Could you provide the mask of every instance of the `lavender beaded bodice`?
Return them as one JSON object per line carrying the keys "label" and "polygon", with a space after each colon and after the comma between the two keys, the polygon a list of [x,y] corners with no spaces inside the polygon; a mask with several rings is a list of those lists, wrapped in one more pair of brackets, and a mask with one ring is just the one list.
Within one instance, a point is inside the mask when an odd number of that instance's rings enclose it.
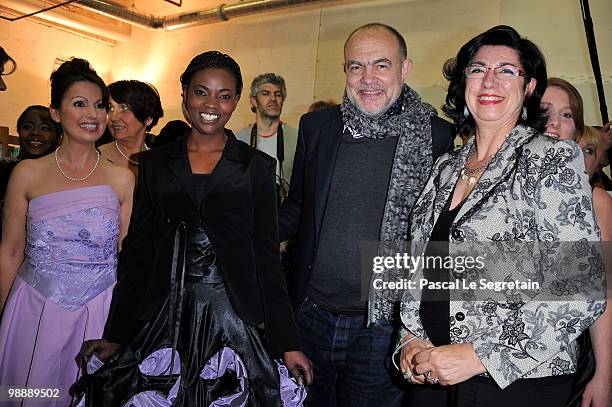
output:
{"label": "lavender beaded bodice", "polygon": [[116,281],[117,248],[119,229],[119,200],[113,189],[108,184],[61,191],[44,195],[30,200],[27,217],[27,239],[25,252],[26,258],[19,271],[20,277],[43,295],[64,308],[71,310],[80,307],[109,287]]}

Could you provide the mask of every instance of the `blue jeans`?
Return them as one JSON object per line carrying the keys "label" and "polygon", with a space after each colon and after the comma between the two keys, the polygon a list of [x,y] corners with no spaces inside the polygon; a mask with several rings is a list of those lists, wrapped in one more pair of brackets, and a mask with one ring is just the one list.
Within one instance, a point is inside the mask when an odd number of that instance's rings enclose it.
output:
{"label": "blue jeans", "polygon": [[357,407],[390,407],[401,406],[404,390],[395,385],[385,365],[385,361],[391,354],[395,341],[392,324],[384,323],[365,328],[365,315],[340,315],[329,312],[307,298],[297,316],[297,322],[303,349],[314,365],[314,382],[309,390],[306,405],[310,407],[344,406]]}

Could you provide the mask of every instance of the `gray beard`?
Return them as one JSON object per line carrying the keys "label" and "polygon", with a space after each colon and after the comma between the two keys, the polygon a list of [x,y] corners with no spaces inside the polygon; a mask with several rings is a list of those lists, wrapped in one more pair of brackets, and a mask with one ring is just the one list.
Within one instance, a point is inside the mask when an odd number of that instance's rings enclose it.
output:
{"label": "gray beard", "polygon": [[[381,117],[393,104],[397,99],[397,98],[385,106],[383,108],[380,112],[370,112],[363,110],[361,106],[358,104],[356,99],[348,92],[346,92],[347,97],[356,108],[365,116],[369,117],[373,119],[377,119]],[[399,94],[398,97],[399,99]]]}

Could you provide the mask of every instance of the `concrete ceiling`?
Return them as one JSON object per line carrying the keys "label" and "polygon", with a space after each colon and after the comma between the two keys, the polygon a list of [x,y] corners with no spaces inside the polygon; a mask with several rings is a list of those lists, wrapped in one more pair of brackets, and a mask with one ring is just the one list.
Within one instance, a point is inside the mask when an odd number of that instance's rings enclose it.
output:
{"label": "concrete ceiling", "polygon": [[[132,25],[81,7],[77,3],[73,3],[47,11],[28,18],[32,21],[45,25],[71,32],[77,35],[114,45],[118,42],[127,41],[131,35]],[[195,11],[207,10],[215,8],[223,4],[238,4],[245,0],[182,0],[181,7],[164,0],[109,0],[109,1],[126,9],[140,14],[161,17],[189,13]],[[7,17],[18,17],[65,2],[61,0],[1,0],[0,5],[0,15]],[[346,2],[364,1],[365,0],[335,0],[339,3]],[[181,3],[181,0],[172,0],[176,3]]]}

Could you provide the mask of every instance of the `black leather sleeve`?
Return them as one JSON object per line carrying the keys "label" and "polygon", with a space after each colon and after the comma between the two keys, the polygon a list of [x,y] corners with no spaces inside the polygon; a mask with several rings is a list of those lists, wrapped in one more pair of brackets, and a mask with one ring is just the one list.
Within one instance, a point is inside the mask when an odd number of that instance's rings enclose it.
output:
{"label": "black leather sleeve", "polygon": [[264,314],[268,349],[272,357],[277,358],[282,357],[283,352],[300,350],[297,330],[285,280],[281,268],[277,223],[275,221],[277,214],[275,174],[276,174],[276,161],[267,161],[262,171],[256,171],[255,173],[258,184],[255,190],[255,197],[254,216],[255,222],[253,235],[257,278],[264,308]]}

